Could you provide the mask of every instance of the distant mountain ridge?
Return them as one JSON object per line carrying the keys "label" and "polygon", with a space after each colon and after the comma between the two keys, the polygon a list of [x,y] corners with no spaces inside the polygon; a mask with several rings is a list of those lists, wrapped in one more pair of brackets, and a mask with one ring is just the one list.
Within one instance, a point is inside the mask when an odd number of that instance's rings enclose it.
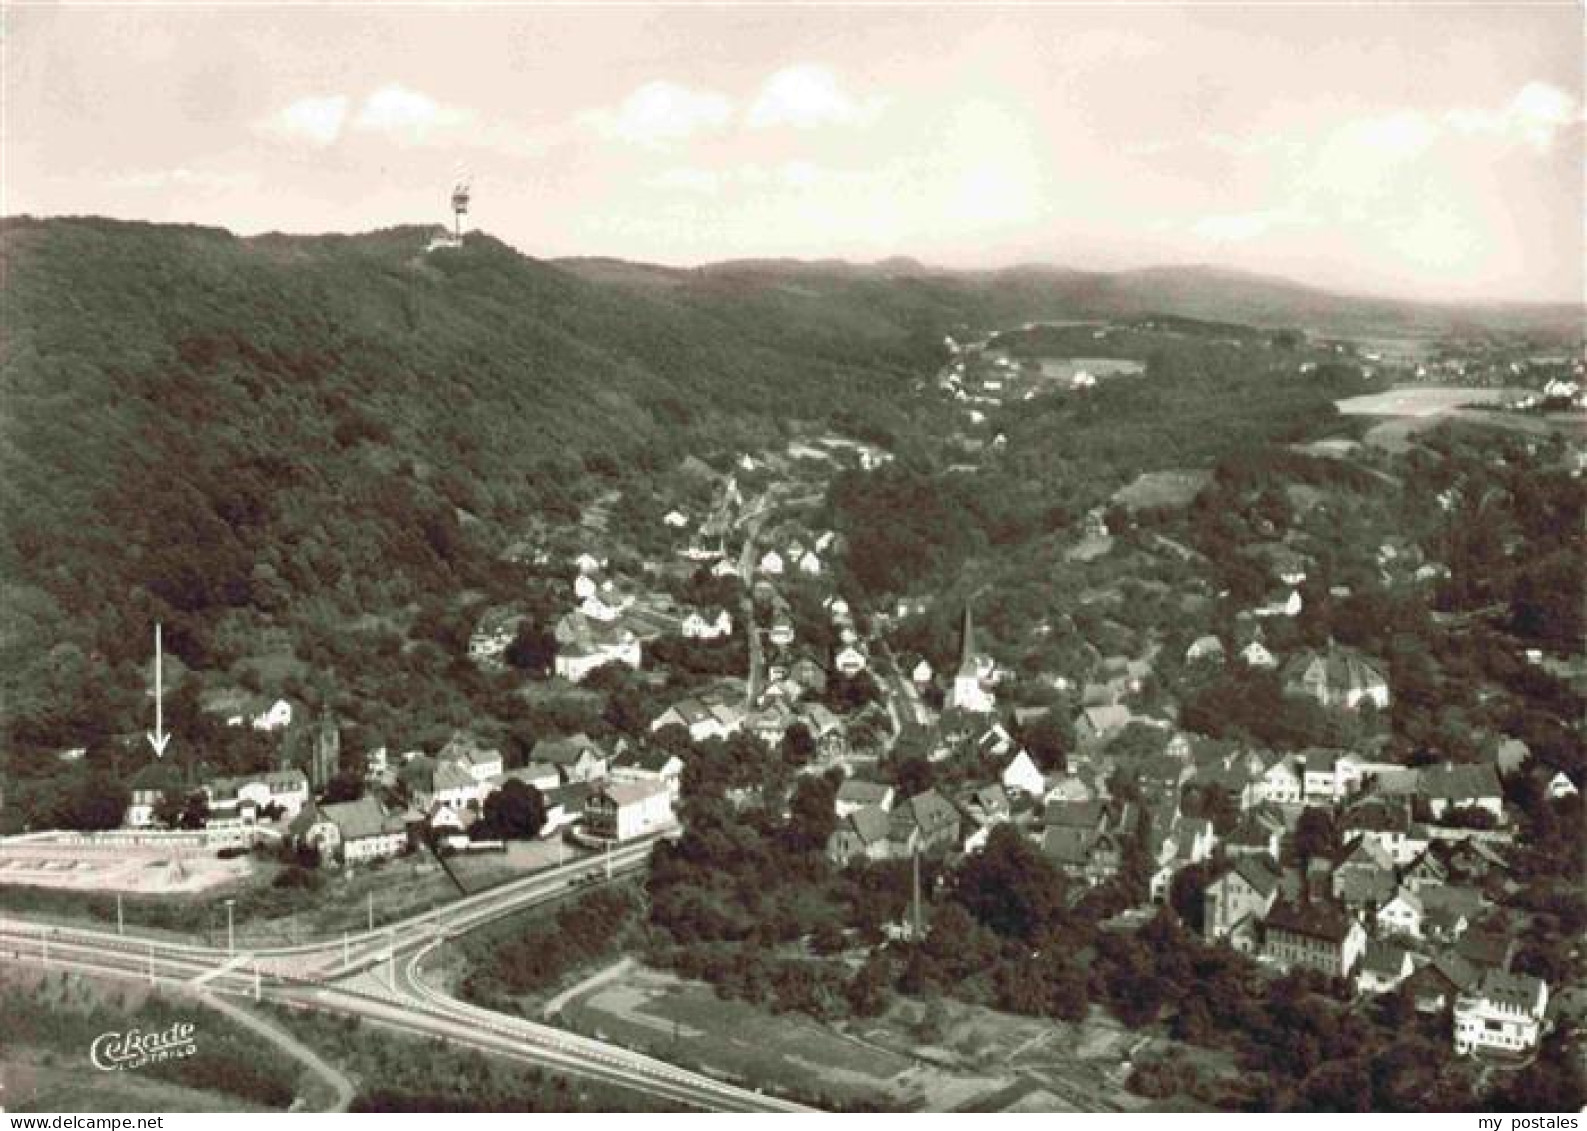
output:
{"label": "distant mountain ridge", "polygon": [[[1020,316],[1034,303],[1072,317],[1131,317],[1160,313],[1268,327],[1302,327],[1338,336],[1410,329],[1429,335],[1458,330],[1511,330],[1579,337],[1587,317],[1587,305],[1453,301],[1445,303],[1344,293],[1283,278],[1209,264],[1146,267],[1112,271],[1087,270],[1042,263],[1025,263],[1003,268],[970,270],[936,267],[903,256],[867,263],[828,259],[753,259],[718,261],[691,268],[654,266],[613,259],[559,259],[550,261],[583,278],[617,284],[651,282],[679,288],[700,279],[725,278],[771,282],[778,279],[818,280],[897,279],[957,288],[965,305],[1006,309],[1005,316]],[[990,298],[1001,290],[1002,304]]]}

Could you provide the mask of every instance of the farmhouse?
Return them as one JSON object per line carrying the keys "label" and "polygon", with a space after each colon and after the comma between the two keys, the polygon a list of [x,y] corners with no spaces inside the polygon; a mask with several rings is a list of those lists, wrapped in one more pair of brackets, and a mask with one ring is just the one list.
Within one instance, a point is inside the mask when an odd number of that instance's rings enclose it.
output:
{"label": "farmhouse", "polygon": [[315,848],[325,860],[339,858],[348,865],[396,856],[406,849],[408,842],[406,827],[399,815],[387,813],[375,798],[367,796],[357,801],[319,805],[311,802],[304,807],[290,826],[290,833],[297,842]]}

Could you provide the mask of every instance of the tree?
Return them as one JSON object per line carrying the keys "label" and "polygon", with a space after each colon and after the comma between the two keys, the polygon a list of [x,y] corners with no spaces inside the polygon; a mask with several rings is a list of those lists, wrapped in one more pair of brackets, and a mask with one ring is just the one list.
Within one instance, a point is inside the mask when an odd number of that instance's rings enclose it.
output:
{"label": "tree", "polygon": [[210,815],[210,807],[207,795],[201,790],[190,793],[183,803],[179,821],[181,828],[188,830],[195,830],[204,828]]}
{"label": "tree", "polygon": [[514,638],[505,651],[504,657],[509,664],[518,669],[533,674],[543,674],[550,669],[557,653],[557,644],[554,636],[532,620],[527,618],[520,623]]}
{"label": "tree", "polygon": [[1066,757],[1073,744],[1073,731],[1068,719],[1055,709],[1041,716],[1019,731],[1019,738],[1025,749],[1040,768],[1046,771],[1062,771],[1066,765]]}
{"label": "tree", "polygon": [[104,830],[120,827],[130,800],[130,792],[126,786],[105,774],[91,773],[62,788],[59,794],[48,793],[38,804],[49,823],[62,828],[81,830]]}
{"label": "tree", "polygon": [[1324,809],[1309,806],[1300,815],[1295,827],[1294,840],[1295,851],[1302,860],[1323,859],[1331,858],[1338,850],[1339,837],[1332,815]]}
{"label": "tree", "polygon": [[152,808],[151,818],[157,823],[169,829],[175,829],[181,825],[187,800],[185,795],[180,789],[168,788],[162,792]]}
{"label": "tree", "polygon": [[898,763],[894,770],[894,779],[900,799],[916,796],[932,788],[935,778],[935,772],[931,764],[927,759],[919,757],[910,757]]}
{"label": "tree", "polygon": [[1487,1106],[1501,1111],[1546,1112],[1580,1111],[1587,1100],[1587,1076],[1566,1034],[1556,1032],[1546,1039],[1533,1062],[1512,1075],[1500,1075],[1496,1086],[1487,1099]]}
{"label": "tree", "polygon": [[836,826],[835,804],[837,787],[832,778],[825,776],[805,776],[800,778],[791,798],[787,835],[789,846],[795,852],[822,852]]}
{"label": "tree", "polygon": [[785,731],[781,747],[782,760],[788,765],[796,768],[808,764],[816,754],[816,744],[808,727],[803,722],[796,722]]}
{"label": "tree", "polygon": [[532,839],[539,835],[547,820],[545,800],[538,789],[515,778],[509,778],[502,786],[485,799],[482,817],[470,831],[476,839]]}
{"label": "tree", "polygon": [[355,773],[344,770],[333,776],[327,784],[321,799],[327,803],[339,803],[357,801],[364,795],[364,783],[362,778]]}
{"label": "tree", "polygon": [[1010,824],[994,827],[982,852],[966,858],[955,877],[955,899],[978,921],[1000,936],[1031,940],[1056,923],[1064,907],[1065,881],[1054,865]]}

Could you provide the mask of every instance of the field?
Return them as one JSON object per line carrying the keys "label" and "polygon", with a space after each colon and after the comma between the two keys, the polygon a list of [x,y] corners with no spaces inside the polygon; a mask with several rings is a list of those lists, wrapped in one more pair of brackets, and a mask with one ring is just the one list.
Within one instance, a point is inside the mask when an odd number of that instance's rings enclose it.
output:
{"label": "field", "polygon": [[0,1077],[4,1084],[4,1106],[12,1111],[102,1113],[139,1112],[262,1112],[276,1109],[249,1103],[237,1097],[191,1088],[136,1072],[105,1073],[85,1071],[84,1064],[45,1051],[8,1045],[0,1055]]}
{"label": "field", "polygon": [[218,858],[214,849],[154,844],[33,841],[0,845],[0,883],[74,890],[155,894],[189,894],[246,881],[254,872],[254,861],[246,856],[224,860]]}
{"label": "field", "polygon": [[[372,908],[376,925],[429,910],[460,898],[458,887],[429,857],[417,855],[346,871],[323,869],[319,888],[276,888],[270,883],[281,867],[273,861],[248,860],[218,861],[209,853],[206,864],[251,866],[252,871],[229,883],[197,892],[133,893],[123,899],[123,918],[128,928],[216,946],[225,939],[226,926],[222,900],[233,897],[235,934],[238,946],[286,945],[366,928]],[[25,885],[0,870],[0,907],[65,922],[87,922],[100,927],[116,922],[116,901],[110,893],[85,884],[69,889]],[[501,884],[557,862],[559,847],[550,841],[511,845],[509,852],[452,857],[448,862],[469,893]]]}
{"label": "field", "polygon": [[1170,1048],[1194,1061],[1211,1076],[1230,1070],[1227,1056],[1131,1031],[1094,1008],[1086,1021],[1075,1023],[1013,1015],[951,1001],[942,1001],[926,1007],[917,1002],[898,1003],[878,1020],[856,1024],[855,1033],[878,1047],[906,1049],[963,1073],[1006,1073],[1013,1081],[1003,1089],[960,1101],[956,1110],[999,1112],[1022,1111],[1120,1112],[1145,1109],[1182,1110],[1188,1105],[1171,1100],[1153,1104],[1125,1090],[1124,1084],[1133,1063]]}
{"label": "field", "polygon": [[1099,1017],[1078,1025],[1008,1015],[952,1002],[899,1002],[880,1018],[829,1026],[799,1014],[778,1015],[744,1003],[719,999],[709,986],[641,967],[628,967],[578,988],[562,1008],[563,1021],[578,1031],[603,1036],[685,1066],[806,1098],[835,1110],[878,1109],[928,1111],[1113,1111],[1142,1109],[1146,1102],[1123,1091],[1122,1082],[1130,1055],[1155,1042]]}
{"label": "field", "polygon": [[1418,418],[1441,415],[1466,406],[1498,403],[1523,394],[1526,390],[1507,388],[1478,388],[1412,385],[1396,387],[1383,392],[1348,398],[1336,402],[1338,410],[1342,415],[1355,415]]}
{"label": "field", "polygon": [[1037,359],[1043,379],[1068,384],[1078,372],[1083,371],[1098,379],[1124,375],[1138,375],[1145,372],[1145,364],[1139,361],[1126,359],[1082,357],[1043,357]]}
{"label": "field", "polygon": [[1201,471],[1166,471],[1142,474],[1129,484],[1116,491],[1112,497],[1113,501],[1133,510],[1156,507],[1182,507],[1190,504],[1210,480],[1210,473]]}
{"label": "field", "polygon": [[[6,1039],[0,1043],[0,1103],[10,1110],[119,1112],[124,1111],[283,1111],[297,1102],[317,1103],[325,1092],[323,1083],[302,1073],[300,1064],[274,1045],[183,993],[152,990],[138,981],[86,976],[15,963],[0,969],[0,1003],[7,1020]],[[105,1032],[160,1031],[179,1020],[194,1025],[194,1055],[121,1072],[99,1071],[89,1056],[94,1041]]]}
{"label": "field", "polygon": [[799,1015],[778,1016],[746,1004],[720,1000],[709,986],[637,967],[620,978],[592,986],[562,1007],[563,1018],[570,1027],[643,1050],[678,1064],[752,1086],[765,1085],[848,1108],[910,1106],[904,1097],[924,1087],[923,1068],[906,1056],[870,1047]]}
{"label": "field", "polygon": [[1411,436],[1450,418],[1542,437],[1556,433],[1579,437],[1587,434],[1587,415],[1576,413],[1528,415],[1482,407],[1497,404],[1528,391],[1510,388],[1470,388],[1439,386],[1401,386],[1381,393],[1349,398],[1336,403],[1341,415],[1384,418],[1366,431],[1363,439],[1370,445],[1392,451],[1404,451],[1409,445]]}

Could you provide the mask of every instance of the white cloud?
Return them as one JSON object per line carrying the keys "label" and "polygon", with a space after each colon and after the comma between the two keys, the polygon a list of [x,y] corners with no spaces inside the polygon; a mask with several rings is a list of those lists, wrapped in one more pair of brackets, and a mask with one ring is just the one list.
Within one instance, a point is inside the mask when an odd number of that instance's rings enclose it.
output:
{"label": "white cloud", "polygon": [[466,112],[443,106],[427,96],[397,84],[389,84],[374,91],[367,97],[352,124],[355,129],[383,133],[397,140],[422,142],[438,131],[465,124],[470,117]]}
{"label": "white cloud", "polygon": [[828,125],[861,125],[875,118],[885,101],[878,96],[861,101],[844,91],[833,74],[825,68],[806,64],[784,68],[768,78],[746,115],[746,123],[753,128],[788,126],[804,129]]}
{"label": "white cloud", "polygon": [[604,135],[645,147],[663,147],[686,139],[698,133],[720,129],[731,121],[734,106],[727,97],[712,91],[700,90],[665,81],[655,81],[637,88],[614,110],[592,111],[583,116],[586,123]]}
{"label": "white cloud", "polygon": [[331,145],[340,135],[347,115],[349,100],[344,94],[322,97],[307,97],[297,100],[280,111],[264,124],[267,131],[292,140],[303,141],[320,148]]}
{"label": "white cloud", "polygon": [[119,187],[130,189],[189,189],[216,190],[242,187],[254,184],[256,179],[250,173],[224,173],[179,167],[169,169],[151,170],[128,173],[113,178],[112,183]]}
{"label": "white cloud", "polygon": [[673,167],[647,178],[645,183],[652,188],[714,196],[720,191],[723,185],[723,176],[715,171],[691,167]]}
{"label": "white cloud", "polygon": [[1461,109],[1450,112],[1446,117],[1449,126],[1462,133],[1495,135],[1523,141],[1539,151],[1550,149],[1559,131],[1583,119],[1574,97],[1545,83],[1530,83],[1517,93],[1508,105],[1498,110],[1476,109]]}
{"label": "white cloud", "polygon": [[692,166],[671,167],[646,179],[646,185],[652,188],[703,195],[716,196],[729,189],[764,191],[768,189],[806,190],[829,187],[850,187],[867,183],[868,174],[837,170],[802,160],[792,160],[773,167],[750,162],[724,169],[710,169]]}
{"label": "white cloud", "polygon": [[1207,216],[1196,221],[1191,228],[1193,234],[1203,240],[1216,243],[1237,243],[1250,241],[1267,235],[1278,228],[1306,223],[1305,218],[1293,208],[1279,208],[1241,213]]}
{"label": "white cloud", "polygon": [[1439,128],[1424,115],[1409,110],[1382,117],[1364,120],[1347,126],[1341,139],[1344,144],[1375,151],[1394,158],[1415,156],[1427,150],[1438,137]]}

